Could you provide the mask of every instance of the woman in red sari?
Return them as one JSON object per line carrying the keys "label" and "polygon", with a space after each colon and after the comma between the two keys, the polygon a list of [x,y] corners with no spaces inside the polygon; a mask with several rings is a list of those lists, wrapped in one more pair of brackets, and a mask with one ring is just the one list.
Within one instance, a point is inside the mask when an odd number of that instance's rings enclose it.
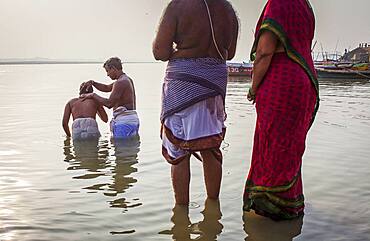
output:
{"label": "woman in red sari", "polygon": [[255,41],[252,48],[251,59],[255,60],[253,69],[252,86],[248,93],[248,99],[256,104],[257,117],[251,165],[244,192],[244,211],[254,210],[258,214],[275,219],[290,219],[303,215],[304,205],[301,174],[302,157],[305,149],[306,135],[313,121],[319,105],[318,83],[311,54],[311,47],[315,26],[314,14],[308,0],[269,0],[266,5],[258,22],[255,34]]}

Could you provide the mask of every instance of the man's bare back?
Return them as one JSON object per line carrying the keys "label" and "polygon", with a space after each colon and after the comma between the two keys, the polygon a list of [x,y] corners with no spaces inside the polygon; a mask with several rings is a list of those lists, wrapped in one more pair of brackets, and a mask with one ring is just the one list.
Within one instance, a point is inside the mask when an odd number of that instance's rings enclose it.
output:
{"label": "man's bare back", "polygon": [[70,130],[68,125],[71,114],[73,119],[73,120],[85,118],[90,118],[95,120],[96,118],[96,114],[98,114],[101,119],[105,122],[109,121],[108,120],[108,117],[103,107],[104,106],[99,105],[96,101],[92,99],[88,99],[84,100],[80,98],[72,98],[65,106],[62,123],[63,128],[67,136],[71,136]]}
{"label": "man's bare back", "polygon": [[[154,42],[153,51],[156,58],[164,61],[176,58],[191,58],[206,57],[221,58],[213,42],[211,28],[206,6],[203,0],[172,0],[166,9],[159,27],[157,36]],[[213,24],[216,42],[224,60],[234,58],[239,25],[237,17],[230,3],[225,0],[207,0]],[[175,48],[172,46],[175,42]]]}
{"label": "man's bare back", "polygon": [[70,105],[72,117],[73,117],[73,120],[80,118],[91,118],[95,119],[96,115],[98,111],[98,107],[97,103],[92,99],[89,99],[83,100],[80,98],[75,98],[71,100],[70,100],[68,104]]}

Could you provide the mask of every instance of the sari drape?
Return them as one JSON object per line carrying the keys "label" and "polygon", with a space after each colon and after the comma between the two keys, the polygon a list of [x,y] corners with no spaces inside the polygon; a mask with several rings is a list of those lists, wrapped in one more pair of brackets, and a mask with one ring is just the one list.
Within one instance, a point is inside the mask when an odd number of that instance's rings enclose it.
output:
{"label": "sari drape", "polygon": [[244,204],[243,209],[247,211],[254,209],[256,213],[276,219],[290,219],[303,214],[304,202],[301,173],[302,157],[305,150],[305,142],[308,130],[312,124],[319,105],[318,88],[318,83],[311,54],[311,45],[314,33],[315,24],[314,15],[310,5],[306,0],[269,0],[266,5],[257,24],[256,30],[255,41],[252,48],[251,59],[254,59],[259,37],[263,31],[270,31],[274,33],[284,47],[285,52],[274,54],[267,72],[257,91],[256,100],[257,117],[251,165],[244,192]]}

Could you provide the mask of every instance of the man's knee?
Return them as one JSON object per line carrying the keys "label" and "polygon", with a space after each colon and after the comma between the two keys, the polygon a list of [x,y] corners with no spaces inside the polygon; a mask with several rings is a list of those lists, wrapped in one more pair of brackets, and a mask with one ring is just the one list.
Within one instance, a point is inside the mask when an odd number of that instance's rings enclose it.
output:
{"label": "man's knee", "polygon": [[222,160],[223,158],[221,150],[218,148],[211,148],[213,149],[209,149],[202,151],[201,150],[201,154],[204,160],[208,161],[206,160],[214,159],[220,163],[222,164]]}

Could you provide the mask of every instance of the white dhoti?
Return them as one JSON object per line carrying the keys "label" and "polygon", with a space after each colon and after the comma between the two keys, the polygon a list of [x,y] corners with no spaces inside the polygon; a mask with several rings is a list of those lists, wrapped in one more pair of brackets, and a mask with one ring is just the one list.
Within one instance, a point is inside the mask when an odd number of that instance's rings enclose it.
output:
{"label": "white dhoti", "polygon": [[100,134],[96,120],[92,118],[78,118],[73,121],[72,128],[72,136],[73,140],[83,140],[98,139],[100,136]]}
{"label": "white dhoti", "polygon": [[110,123],[110,127],[112,135],[112,138],[117,139],[123,139],[133,137],[138,135],[139,129],[139,125],[140,125],[138,116],[136,111],[134,110],[128,110],[124,107],[118,107],[113,113],[113,118]]}
{"label": "white dhoti", "polygon": [[192,153],[192,152],[210,149],[217,149],[220,145],[224,135],[226,128],[224,124],[225,116],[223,101],[221,96],[216,96],[199,102],[164,119],[164,122],[162,126],[162,152],[165,157],[170,163],[175,162],[183,157]]}

